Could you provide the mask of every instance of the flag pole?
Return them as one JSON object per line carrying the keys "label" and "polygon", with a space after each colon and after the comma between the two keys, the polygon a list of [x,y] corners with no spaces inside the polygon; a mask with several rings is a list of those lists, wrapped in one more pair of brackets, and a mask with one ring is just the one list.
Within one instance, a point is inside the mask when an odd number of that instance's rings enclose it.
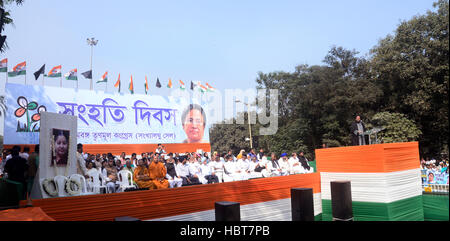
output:
{"label": "flag pole", "polygon": [[25,73],[25,86],[26,84],[26,71]]}
{"label": "flag pole", "polygon": [[61,72],[60,81],[60,86],[62,89],[62,69],[59,71]]}

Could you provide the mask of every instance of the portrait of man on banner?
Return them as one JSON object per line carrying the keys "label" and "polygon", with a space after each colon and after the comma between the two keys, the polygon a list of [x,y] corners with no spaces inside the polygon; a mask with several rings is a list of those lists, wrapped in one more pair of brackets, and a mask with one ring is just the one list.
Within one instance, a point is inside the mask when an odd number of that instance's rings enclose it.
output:
{"label": "portrait of man on banner", "polygon": [[186,133],[187,138],[182,143],[207,143],[208,141],[203,139],[205,127],[206,127],[206,115],[203,109],[200,105],[196,104],[191,104],[182,112],[182,119],[181,119],[184,132]]}
{"label": "portrait of man on banner", "polygon": [[68,162],[69,150],[70,130],[52,129],[52,141],[51,139],[52,155],[50,167],[56,164],[56,166],[65,166]]}

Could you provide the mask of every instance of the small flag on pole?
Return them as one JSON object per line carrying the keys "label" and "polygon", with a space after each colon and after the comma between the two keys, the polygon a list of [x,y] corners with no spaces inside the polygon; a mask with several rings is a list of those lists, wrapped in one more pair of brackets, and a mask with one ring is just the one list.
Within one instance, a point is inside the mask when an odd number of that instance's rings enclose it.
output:
{"label": "small flag on pole", "polygon": [[88,70],[90,71],[83,72],[82,75],[87,79],[92,79],[92,70]]}
{"label": "small flag on pole", "polygon": [[180,79],[179,81],[180,85],[180,89],[183,90],[185,90],[185,86],[184,81],[183,83]]}
{"label": "small flag on pole", "polygon": [[45,63],[39,70],[34,73],[35,79],[36,80],[38,79],[40,75],[45,73]]}
{"label": "small flag on pole", "polygon": [[60,65],[53,67],[46,76],[49,77],[61,77],[61,65]]}
{"label": "small flag on pole", "polygon": [[8,60],[6,57],[4,60],[3,58],[0,62],[0,72],[7,72],[7,64]]}
{"label": "small flag on pole", "polygon": [[18,64],[14,67],[12,72],[8,72],[8,76],[10,77],[14,77],[20,75],[26,75],[26,61],[23,62]]}
{"label": "small flag on pole", "polygon": [[132,75],[131,74],[130,80],[129,89],[132,95],[133,93],[134,95],[134,91],[133,82]]}
{"label": "small flag on pole", "polygon": [[203,85],[199,83],[198,85],[200,86],[200,90],[203,94],[204,93],[207,91],[207,87],[206,87]]}
{"label": "small flag on pole", "polygon": [[170,78],[169,77],[169,81],[167,86],[168,88],[172,88],[172,82]]}
{"label": "small flag on pole", "polygon": [[156,86],[157,88],[161,88],[161,84],[160,83],[159,78],[157,78]]}
{"label": "small flag on pole", "polygon": [[107,71],[102,75],[101,79],[96,82],[96,83],[107,82],[107,77],[108,71]]}
{"label": "small flag on pole", "polygon": [[77,70],[76,68],[71,70],[68,73],[64,74],[64,78],[67,80],[77,80]]}
{"label": "small flag on pole", "polygon": [[207,83],[206,82],[207,90],[207,91],[212,92],[216,91],[215,90],[215,88],[214,88]]}
{"label": "small flag on pole", "polygon": [[118,91],[120,94],[120,89],[121,85],[120,80],[120,72],[118,78],[118,79],[114,86],[116,89],[118,86]]}
{"label": "small flag on pole", "polygon": [[145,89],[145,94],[147,94],[148,90],[149,90],[147,76],[145,76],[145,87],[144,85]]}

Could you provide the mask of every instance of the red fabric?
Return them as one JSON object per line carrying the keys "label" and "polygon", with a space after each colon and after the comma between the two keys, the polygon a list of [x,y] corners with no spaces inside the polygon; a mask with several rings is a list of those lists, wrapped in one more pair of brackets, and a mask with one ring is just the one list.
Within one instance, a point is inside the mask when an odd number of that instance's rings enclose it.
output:
{"label": "red fabric", "polygon": [[290,188],[313,188],[314,193],[320,193],[320,173],[312,173],[310,174],[302,174],[279,177],[264,178],[224,183],[199,185],[176,188],[163,189],[82,196],[33,200],[33,205],[41,207],[49,216],[59,221],[112,221],[115,217],[124,216],[132,216],[143,220],[171,216],[214,209],[214,203],[218,201],[229,201],[238,202],[242,205],[288,198],[290,198]]}
{"label": "red fabric", "polygon": [[40,207],[26,207],[28,208],[11,209],[0,211],[0,221],[54,221],[54,219],[53,219],[46,214]]}

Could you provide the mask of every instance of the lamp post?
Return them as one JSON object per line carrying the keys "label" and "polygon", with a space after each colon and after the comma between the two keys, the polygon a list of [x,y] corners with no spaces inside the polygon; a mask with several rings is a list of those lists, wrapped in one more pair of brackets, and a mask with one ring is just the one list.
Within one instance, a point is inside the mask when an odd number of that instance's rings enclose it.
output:
{"label": "lamp post", "polygon": [[[251,124],[249,123],[251,123],[250,116],[250,111],[249,104],[241,101],[238,99],[234,102],[238,103],[242,103],[247,106],[248,110],[247,113],[248,111],[248,118],[249,130],[249,134],[250,148],[253,149],[252,142]],[[247,138],[246,139],[247,141]]]}
{"label": "lamp post", "polygon": [[87,38],[87,42],[91,47],[91,59],[90,66],[91,74],[90,87],[91,91],[93,88],[93,84],[92,80],[93,76],[92,65],[93,49],[93,46],[96,46],[98,42],[98,40],[96,40],[92,37],[93,38]]}

